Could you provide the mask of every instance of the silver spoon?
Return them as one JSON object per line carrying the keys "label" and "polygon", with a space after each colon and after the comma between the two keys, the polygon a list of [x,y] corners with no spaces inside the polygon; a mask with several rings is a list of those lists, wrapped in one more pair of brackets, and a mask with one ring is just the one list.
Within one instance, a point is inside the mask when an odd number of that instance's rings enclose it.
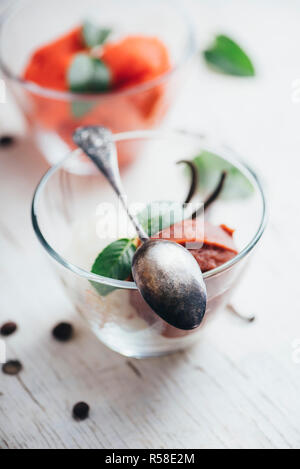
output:
{"label": "silver spoon", "polygon": [[165,321],[178,329],[191,330],[199,326],[205,314],[207,299],[206,289],[202,274],[198,264],[190,252],[175,242],[157,239],[151,240],[137,219],[129,210],[121,181],[118,165],[117,152],[112,133],[104,127],[90,126],[78,128],[75,132],[73,137],[74,141],[94,163],[110,183],[120,199],[129,217],[133,224],[142,243],[141,247],[135,253],[132,264],[132,274],[138,289],[144,299],[153,310]]}

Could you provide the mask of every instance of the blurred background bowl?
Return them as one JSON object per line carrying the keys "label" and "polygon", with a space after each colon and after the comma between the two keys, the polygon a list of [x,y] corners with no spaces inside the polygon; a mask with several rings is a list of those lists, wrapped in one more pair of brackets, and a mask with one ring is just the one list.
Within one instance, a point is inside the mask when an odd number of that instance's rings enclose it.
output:
{"label": "blurred background bowl", "polygon": [[[73,147],[72,134],[76,127],[83,125],[103,125],[115,132],[153,128],[161,123],[176,98],[182,82],[188,75],[189,65],[196,52],[194,29],[184,9],[172,0],[155,0],[150,2],[146,0],[112,0],[108,2],[104,0],[27,0],[15,2],[2,14],[0,32],[0,66],[26,118],[36,143],[50,164],[56,163]],[[110,25],[120,36],[135,35],[156,36],[165,44],[170,54],[172,67],[170,71],[150,81],[125,90],[93,95],[80,95],[48,89],[22,79],[22,75],[30,57],[37,48],[56,39],[89,18],[101,25]],[[86,174],[92,171],[90,164],[83,158],[71,169],[79,174]],[[126,153],[120,153],[119,158],[120,165],[125,166],[137,156],[137,150],[132,148]]]}

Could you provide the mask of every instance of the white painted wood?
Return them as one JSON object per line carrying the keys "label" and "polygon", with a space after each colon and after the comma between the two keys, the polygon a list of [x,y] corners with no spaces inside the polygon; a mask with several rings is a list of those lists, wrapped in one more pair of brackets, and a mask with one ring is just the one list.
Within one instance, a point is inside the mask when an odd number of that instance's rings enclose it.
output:
{"label": "white painted wood", "polygon": [[[264,175],[272,204],[269,229],[235,299],[235,306],[245,314],[254,313],[258,319],[252,325],[242,321],[227,311],[208,326],[199,345],[185,352],[164,358],[141,361],[128,360],[113,353],[100,344],[73,310],[32,232],[29,215],[30,203],[34,187],[47,167],[28,139],[22,137],[13,149],[0,151],[0,235],[1,257],[0,282],[0,322],[11,319],[18,322],[20,331],[6,340],[8,358],[19,358],[24,365],[24,371],[16,378],[0,374],[0,448],[300,448],[300,365],[293,362],[293,344],[300,336],[299,266],[300,261],[299,240],[300,104],[292,103],[292,83],[299,77],[300,10],[298,2],[228,0],[224,2],[213,0],[188,3],[198,25],[199,41],[203,44],[209,33],[225,31],[240,39],[256,59],[260,75],[254,80],[242,80],[211,74],[203,65],[186,88],[168,122],[168,126],[187,127],[215,134],[245,154]],[[52,325],[63,319],[70,319],[76,326],[76,339],[67,344],[56,343],[50,336]],[[79,400],[86,400],[91,406],[91,419],[79,424],[71,419],[72,405]],[[0,127],[14,131],[18,125],[10,103],[0,106]]]}

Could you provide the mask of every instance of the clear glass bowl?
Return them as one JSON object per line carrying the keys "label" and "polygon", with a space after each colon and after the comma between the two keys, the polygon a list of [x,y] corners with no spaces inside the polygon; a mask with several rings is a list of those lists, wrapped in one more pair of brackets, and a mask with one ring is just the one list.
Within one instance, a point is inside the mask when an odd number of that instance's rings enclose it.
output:
{"label": "clear glass bowl", "polygon": [[[0,22],[0,66],[26,118],[38,146],[50,164],[54,164],[64,157],[67,152],[75,148],[71,140],[74,129],[82,125],[103,125],[116,132],[153,128],[161,123],[174,100],[182,82],[189,72],[191,60],[197,52],[193,28],[184,10],[175,2],[171,0],[92,0],[27,0],[13,2],[12,8],[7,9]],[[23,80],[22,75],[30,56],[38,47],[55,39],[82,23],[87,17],[100,24],[111,26],[119,36],[139,34],[157,37],[163,41],[170,53],[172,68],[169,72],[153,80],[126,90],[94,95],[83,95],[54,91]],[[84,174],[90,172],[92,166],[83,158],[73,170]],[[137,154],[131,151],[130,154],[120,153],[119,160],[121,166],[126,166]]]}
{"label": "clear glass bowl", "polygon": [[[244,270],[251,253],[261,237],[266,223],[266,204],[262,187],[252,170],[235,158],[231,151],[215,144],[198,135],[182,132],[138,131],[114,135],[119,150],[131,152],[132,146],[140,149],[139,158],[134,165],[121,173],[129,204],[138,204],[158,200],[184,201],[189,187],[189,177],[185,169],[174,163],[183,159],[190,159],[205,151],[210,163],[211,153],[219,156],[218,162],[226,168],[230,165],[232,177],[224,197],[220,197],[206,215],[213,224],[225,224],[235,230],[235,241],[240,253],[227,263],[204,274],[208,295],[208,305],[205,319],[199,328],[191,332],[182,331],[170,326],[160,319],[143,301],[133,282],[110,279],[90,273],[93,262],[106,244],[125,235],[124,224],[125,217],[112,190],[101,174],[80,176],[71,173],[65,169],[81,158],[80,150],[71,153],[61,162],[48,171],[39,184],[33,199],[32,218],[35,232],[42,245],[54,261],[62,280],[74,303],[99,339],[110,348],[124,355],[138,358],[155,356],[183,349],[201,339],[202,330],[205,322],[227,303]],[[207,180],[220,174],[220,168],[208,165],[205,170]],[[116,288],[110,294],[102,296],[96,288],[105,286]],[[250,192],[240,197],[241,180]],[[207,188],[202,195],[211,191]]]}

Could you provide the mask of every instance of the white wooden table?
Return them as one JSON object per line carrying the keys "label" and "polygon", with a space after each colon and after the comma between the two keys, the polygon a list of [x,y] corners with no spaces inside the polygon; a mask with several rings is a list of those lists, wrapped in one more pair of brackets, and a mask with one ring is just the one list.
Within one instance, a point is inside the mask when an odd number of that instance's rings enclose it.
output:
{"label": "white wooden table", "polygon": [[[246,155],[251,163],[264,174],[271,202],[271,220],[262,244],[234,301],[241,313],[254,313],[258,320],[251,324],[241,321],[227,310],[208,326],[199,345],[185,352],[164,358],[141,361],[128,360],[113,353],[100,344],[72,308],[32,232],[29,213],[33,189],[47,166],[33,146],[22,134],[14,148],[0,151],[0,236],[1,258],[0,281],[0,323],[10,319],[19,323],[19,332],[6,340],[8,358],[20,359],[25,366],[18,378],[0,374],[0,448],[300,448],[300,374],[299,353],[292,347],[300,346],[299,253],[300,137],[300,104],[292,100],[293,82],[300,78],[300,1],[251,0],[203,1],[188,3],[198,25],[199,41],[203,43],[212,32],[226,32],[239,39],[255,59],[259,73],[255,80],[241,80],[212,74],[202,65],[183,93],[168,122],[169,126],[192,128],[215,135]],[[76,326],[76,339],[66,344],[60,344],[51,339],[50,332],[54,324],[62,319],[71,320]],[[9,97],[7,105],[0,105],[2,131],[23,132]],[[81,424],[71,419],[72,405],[82,399],[91,405],[91,418]]]}

